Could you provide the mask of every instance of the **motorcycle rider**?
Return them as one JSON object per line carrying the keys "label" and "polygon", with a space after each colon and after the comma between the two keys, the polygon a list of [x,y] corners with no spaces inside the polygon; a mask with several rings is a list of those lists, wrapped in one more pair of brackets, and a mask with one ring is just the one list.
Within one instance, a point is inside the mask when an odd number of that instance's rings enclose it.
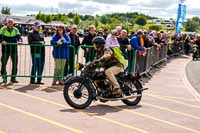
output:
{"label": "motorcycle rider", "polygon": [[94,63],[99,63],[101,67],[105,69],[105,74],[107,78],[112,84],[114,88],[112,95],[114,95],[116,97],[121,96],[122,92],[119,84],[115,76],[119,74],[122,71],[123,67],[123,66],[118,59],[115,58],[114,53],[111,48],[105,48],[105,43],[106,43],[104,38],[97,36],[99,37],[95,37],[92,41],[94,48],[96,52],[95,59],[93,62]]}

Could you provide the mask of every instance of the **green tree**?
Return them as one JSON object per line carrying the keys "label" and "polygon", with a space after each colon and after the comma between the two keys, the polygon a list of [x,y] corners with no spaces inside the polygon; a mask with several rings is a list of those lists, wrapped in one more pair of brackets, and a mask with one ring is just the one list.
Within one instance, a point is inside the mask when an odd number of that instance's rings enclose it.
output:
{"label": "green tree", "polygon": [[194,32],[198,30],[199,28],[199,22],[194,21],[190,19],[189,18],[185,24],[185,30],[188,32]]}
{"label": "green tree", "polygon": [[41,19],[41,12],[39,11],[40,12],[36,15],[36,19],[39,20]]}
{"label": "green tree", "polygon": [[7,7],[2,7],[1,12],[3,14],[10,15],[11,13],[11,9],[10,8],[6,6]]}
{"label": "green tree", "polygon": [[45,14],[41,14],[41,16],[40,20],[43,20],[41,21],[46,22],[46,15]]}
{"label": "green tree", "polygon": [[107,18],[104,14],[102,17],[101,15],[100,22],[103,24],[107,24]]}
{"label": "green tree", "polygon": [[53,21],[58,21],[59,19],[57,15],[53,16]]}
{"label": "green tree", "polygon": [[145,16],[139,16],[135,18],[135,23],[141,26],[145,26],[147,24],[147,20]]}
{"label": "green tree", "polygon": [[46,22],[51,22],[52,20],[52,19],[51,15],[47,15],[46,18]]}
{"label": "green tree", "polygon": [[192,21],[194,21],[200,24],[200,18],[198,17],[194,17],[193,16]]}
{"label": "green tree", "polygon": [[98,27],[99,23],[98,20],[95,20],[95,27]]}
{"label": "green tree", "polygon": [[59,13],[58,15],[58,19],[61,20],[62,16],[63,15]]}
{"label": "green tree", "polygon": [[74,18],[75,14],[71,12],[69,13],[68,14],[69,19],[70,18]]}
{"label": "green tree", "polygon": [[193,16],[192,21],[199,22],[200,22],[200,18],[198,17],[194,17]]}
{"label": "green tree", "polygon": [[69,20],[68,16],[65,16],[63,15],[60,20],[61,21],[67,23]]}
{"label": "green tree", "polygon": [[73,24],[79,25],[80,21],[80,17],[81,16],[78,15],[74,16],[73,20]]}
{"label": "green tree", "polygon": [[153,30],[158,31],[160,30],[160,26],[158,25],[157,25],[151,24],[153,25],[149,25],[148,29],[149,27],[149,30]]}

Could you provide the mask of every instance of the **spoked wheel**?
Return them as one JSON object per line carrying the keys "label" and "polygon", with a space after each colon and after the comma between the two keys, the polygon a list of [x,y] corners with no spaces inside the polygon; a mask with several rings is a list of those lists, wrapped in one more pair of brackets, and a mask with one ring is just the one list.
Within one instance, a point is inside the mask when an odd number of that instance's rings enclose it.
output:
{"label": "spoked wheel", "polygon": [[135,91],[138,90],[142,89],[142,87],[139,81],[135,81],[134,83],[130,81],[126,83],[128,84],[127,85],[131,88],[133,89],[129,91],[131,92],[128,94],[124,94],[128,96],[133,95],[138,95],[138,97],[132,99],[128,99],[122,100],[122,102],[129,106],[134,106],[138,105],[141,100],[142,96],[142,92],[140,91]]}
{"label": "spoked wheel", "polygon": [[82,79],[78,78],[72,78],[74,79],[70,79],[65,86],[63,92],[65,100],[71,107],[78,109],[83,109],[87,107],[91,104],[92,100],[92,94],[91,90],[87,85],[82,82]]}

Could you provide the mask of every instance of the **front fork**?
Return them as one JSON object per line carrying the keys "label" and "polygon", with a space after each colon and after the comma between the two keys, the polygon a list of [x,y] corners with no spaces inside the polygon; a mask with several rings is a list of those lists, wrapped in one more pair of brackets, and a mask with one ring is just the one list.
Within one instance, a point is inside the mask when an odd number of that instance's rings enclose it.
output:
{"label": "front fork", "polygon": [[96,89],[96,87],[91,79],[87,78],[84,78],[84,82],[87,86],[88,88],[89,86],[89,90],[90,88],[92,95],[91,93],[92,99],[96,100],[97,95],[96,91],[95,87]]}

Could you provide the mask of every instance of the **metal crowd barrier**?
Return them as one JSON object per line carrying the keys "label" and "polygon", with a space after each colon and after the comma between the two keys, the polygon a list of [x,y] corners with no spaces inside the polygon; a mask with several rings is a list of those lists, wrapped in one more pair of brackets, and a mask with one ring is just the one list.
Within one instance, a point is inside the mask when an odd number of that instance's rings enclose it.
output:
{"label": "metal crowd barrier", "polygon": [[[142,57],[137,54],[137,56],[136,67],[137,65],[141,68],[138,70],[137,68],[136,72],[140,73],[141,75],[147,73],[156,65],[164,61],[166,61],[166,60],[168,56],[168,51],[169,47],[168,45],[164,45],[159,48],[156,46],[154,46],[150,48],[148,48],[147,53],[146,55]],[[184,51],[183,46],[184,45],[182,42],[181,44],[177,46],[178,45],[173,45],[172,48],[172,53],[173,55],[182,54],[183,49]]]}
{"label": "metal crowd barrier", "polygon": [[166,60],[167,56],[168,45],[164,45],[159,48],[157,46],[153,46],[153,47],[147,49],[147,52],[145,56],[139,55],[137,54],[136,68],[136,72],[140,73],[141,75],[150,71],[152,67],[153,68],[156,65],[165,60]]}
{"label": "metal crowd barrier", "polygon": [[[148,72],[153,66],[166,59],[168,50],[168,45],[165,45],[158,49],[156,45],[150,48],[149,47],[145,56],[138,56],[137,51],[133,50],[129,52],[128,65],[128,69],[126,69],[130,72],[138,72],[141,74]],[[31,59],[30,46],[34,46],[38,47],[42,45],[40,44],[36,45],[36,44],[32,45],[26,44],[22,44],[18,45],[14,44],[7,44],[6,48],[7,47],[15,45],[18,49],[17,54],[18,58],[15,58],[14,62],[18,60],[18,65],[16,66],[13,65],[13,67],[17,67],[18,71],[16,75],[13,75],[9,72],[11,72],[11,61],[8,61],[7,67],[6,68],[9,73],[5,73],[0,76],[5,77],[3,76],[10,77],[26,77],[24,78],[30,77],[28,78],[33,77],[32,75],[31,77],[31,69],[32,63]],[[69,60],[73,55],[74,61],[73,60],[74,67],[77,62],[88,63],[86,62],[91,61],[94,59],[95,53],[93,46],[84,46],[86,45],[78,47],[78,54],[76,54],[75,49],[75,47],[71,46],[67,46],[70,47],[74,54],[69,54]],[[36,78],[40,77],[45,78],[58,78],[54,76],[54,66],[55,68],[54,59],[52,54],[53,48],[54,46],[45,44],[45,55],[45,61],[44,70],[42,76],[34,76]],[[180,50],[178,50],[177,46],[172,46],[172,50],[174,54],[180,52]],[[77,74],[76,70],[73,67],[73,74]],[[63,79],[64,75],[64,74],[61,76],[58,77]],[[1,66],[3,58],[0,62]],[[2,57],[2,51],[0,56]],[[85,54],[86,52],[88,55]],[[84,56],[85,55],[85,58],[83,58]],[[69,68],[64,68],[67,69]]]}
{"label": "metal crowd barrier", "polygon": [[[53,47],[65,48],[66,46],[54,46],[45,44],[41,45],[42,44],[32,44],[34,45],[28,44],[21,44],[11,43],[7,43],[7,44],[5,47],[1,45],[1,53],[0,55],[1,59],[0,63],[1,69],[1,75],[3,78],[12,77],[17,77],[32,78],[30,77],[39,78],[64,78],[64,73],[60,76],[54,76],[54,71],[55,65],[54,58],[52,53],[53,49]],[[44,63],[44,68],[42,76],[31,76],[32,60],[31,50],[30,47],[32,46],[36,47],[35,48],[43,46],[45,47]],[[2,71],[2,65],[3,61],[6,65],[6,69],[7,73]],[[11,74],[14,72],[11,72],[14,66],[15,67],[17,68],[17,74],[15,75]],[[14,59],[8,60],[10,59],[5,59],[9,57],[9,56],[12,57],[13,56],[13,52],[15,52],[16,52]],[[68,46],[66,47],[71,48],[72,48],[71,51],[72,49],[74,54],[75,52],[75,48],[72,46]],[[72,55],[68,55],[70,56],[74,56],[75,59],[75,54]],[[76,60],[74,60],[74,64],[76,64]],[[75,68],[73,73],[74,75],[75,73]],[[39,62],[40,65],[43,62]],[[13,63],[14,63],[14,65],[10,65]]]}

